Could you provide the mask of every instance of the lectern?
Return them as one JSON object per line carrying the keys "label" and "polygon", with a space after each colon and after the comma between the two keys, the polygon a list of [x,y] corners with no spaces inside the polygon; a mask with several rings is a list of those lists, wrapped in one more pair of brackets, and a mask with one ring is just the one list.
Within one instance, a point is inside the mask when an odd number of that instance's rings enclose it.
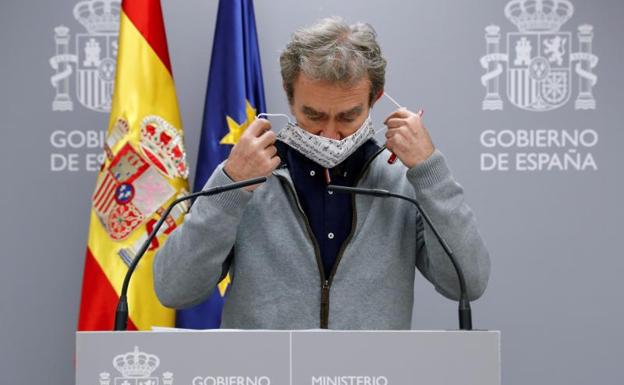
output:
{"label": "lectern", "polygon": [[76,385],[316,385],[500,385],[500,333],[495,331],[273,331],[215,331],[142,332],[78,332],[76,342]]}

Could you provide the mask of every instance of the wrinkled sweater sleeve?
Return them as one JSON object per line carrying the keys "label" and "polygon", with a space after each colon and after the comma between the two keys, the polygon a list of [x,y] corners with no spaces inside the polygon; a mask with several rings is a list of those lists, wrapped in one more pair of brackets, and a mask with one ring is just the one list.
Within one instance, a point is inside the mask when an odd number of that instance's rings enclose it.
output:
{"label": "wrinkled sweater sleeve", "polygon": [[[469,300],[474,300],[480,297],[486,288],[490,272],[490,257],[478,230],[474,214],[464,200],[463,188],[454,180],[443,156],[438,149],[427,160],[407,171],[407,177],[414,189],[416,198],[453,252],[464,273]],[[459,300],[459,282],[452,264],[430,228],[423,220],[425,232],[417,235],[417,267],[422,273],[435,287],[438,292],[451,299]]]}
{"label": "wrinkled sweater sleeve", "polygon": [[[207,197],[197,198],[181,226],[171,233],[163,246],[154,258],[154,283],[156,294],[163,305],[172,308],[185,308],[201,302],[213,291],[222,275],[228,269],[228,257],[233,248],[237,233],[237,229],[246,206],[252,196],[251,192],[239,189]],[[208,188],[233,183],[219,165],[207,182],[204,188]]]}

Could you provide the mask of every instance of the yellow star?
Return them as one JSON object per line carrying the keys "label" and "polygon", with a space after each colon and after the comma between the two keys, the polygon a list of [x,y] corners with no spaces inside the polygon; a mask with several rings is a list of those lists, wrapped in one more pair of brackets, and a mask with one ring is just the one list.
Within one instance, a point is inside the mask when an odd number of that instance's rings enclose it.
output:
{"label": "yellow star", "polygon": [[229,116],[226,116],[226,121],[230,132],[221,139],[220,144],[226,144],[235,145],[249,125],[255,120],[256,114],[256,108],[255,110],[247,100],[246,103],[246,120],[239,124],[235,120]]}
{"label": "yellow star", "polygon": [[218,285],[218,289],[220,293],[221,297],[223,297],[231,281],[229,273],[228,273],[224,279],[220,281]]}

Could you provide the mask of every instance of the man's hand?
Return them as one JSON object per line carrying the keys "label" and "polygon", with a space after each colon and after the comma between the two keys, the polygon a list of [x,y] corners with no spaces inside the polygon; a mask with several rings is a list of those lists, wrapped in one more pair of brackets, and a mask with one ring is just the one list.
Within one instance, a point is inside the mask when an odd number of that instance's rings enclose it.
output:
{"label": "man's hand", "polygon": [[406,167],[411,168],[419,164],[428,158],[433,153],[435,148],[431,140],[429,133],[422,123],[421,116],[402,107],[387,117],[384,123],[388,128],[386,135],[386,147],[397,156]]}
{"label": "man's hand", "polygon": [[[276,137],[275,133],[271,130],[271,125],[269,121],[265,119],[255,119],[249,126],[242,135],[237,143],[232,149],[224,167],[224,171],[236,182],[247,179],[264,176],[269,176],[273,170],[275,170],[281,161],[277,155],[277,150],[275,146]],[[246,187],[247,191],[252,191],[260,185]]]}

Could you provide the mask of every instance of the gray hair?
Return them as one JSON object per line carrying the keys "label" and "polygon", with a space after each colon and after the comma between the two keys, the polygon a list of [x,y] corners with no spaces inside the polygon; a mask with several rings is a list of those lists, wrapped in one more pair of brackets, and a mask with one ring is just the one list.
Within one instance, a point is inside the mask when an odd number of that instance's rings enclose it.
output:
{"label": "gray hair", "polygon": [[367,75],[371,83],[369,103],[373,102],[377,94],[382,91],[384,86],[386,61],[382,55],[380,47],[376,40],[376,33],[371,25],[363,23],[348,25],[343,19],[336,17],[324,19],[309,27],[300,29],[295,32],[280,57],[281,74],[289,102],[293,103],[293,85],[300,72],[313,79],[339,83],[349,85],[362,79]]}

